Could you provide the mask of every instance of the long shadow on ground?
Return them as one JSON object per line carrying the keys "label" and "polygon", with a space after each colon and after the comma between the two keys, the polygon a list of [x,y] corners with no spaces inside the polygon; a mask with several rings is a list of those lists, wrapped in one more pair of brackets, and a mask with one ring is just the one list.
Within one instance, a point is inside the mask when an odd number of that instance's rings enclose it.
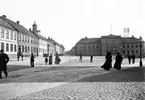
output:
{"label": "long shadow on ground", "polygon": [[26,65],[8,65],[7,67],[7,71],[10,72],[19,70],[28,68],[32,68],[30,66]]}
{"label": "long shadow on ground", "polygon": [[134,81],[141,82],[145,82],[145,69],[143,66],[142,68],[138,67],[134,67],[134,68],[123,69],[119,71],[115,71],[104,74],[92,76],[83,78],[83,79],[78,80],[78,82],[136,82]]}

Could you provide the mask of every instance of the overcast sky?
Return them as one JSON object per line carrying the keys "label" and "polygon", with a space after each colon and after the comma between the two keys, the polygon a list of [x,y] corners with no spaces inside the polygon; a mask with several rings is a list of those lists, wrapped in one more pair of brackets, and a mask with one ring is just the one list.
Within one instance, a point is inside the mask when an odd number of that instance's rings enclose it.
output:
{"label": "overcast sky", "polygon": [[14,21],[20,21],[20,24],[26,27],[27,29],[32,27],[32,25],[35,21],[38,26],[38,29],[42,31],[41,32],[40,34],[46,37],[50,36],[51,37],[55,40],[61,44],[63,44],[66,49],[67,50],[71,49],[81,38],[88,37],[100,37],[103,35],[109,35],[111,32],[110,24],[111,26],[112,24],[112,34],[116,35],[120,35],[124,36],[123,28],[130,28],[130,36],[134,35],[138,38],[141,34],[145,40],[145,0],[1,0],[0,3],[0,15],[5,15],[10,19]]}

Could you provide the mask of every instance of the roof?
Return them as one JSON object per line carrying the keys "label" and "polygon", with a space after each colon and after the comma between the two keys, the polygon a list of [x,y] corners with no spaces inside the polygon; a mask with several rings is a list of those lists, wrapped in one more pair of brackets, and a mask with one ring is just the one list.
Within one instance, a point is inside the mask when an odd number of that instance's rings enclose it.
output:
{"label": "roof", "polygon": [[0,18],[0,25],[7,28],[11,29],[16,31],[15,28],[14,28],[7,22],[1,17]]}
{"label": "roof", "polygon": [[101,36],[102,39],[106,38],[105,39],[113,38],[116,39],[121,39],[121,36],[120,35],[116,35],[110,34],[111,35]]}
{"label": "roof", "polygon": [[19,24],[14,22],[15,21],[10,20],[5,17],[0,17],[2,18],[14,28],[18,31],[23,33],[26,34],[36,37],[36,35],[35,35],[31,32],[29,31],[23,26]]}
{"label": "roof", "polygon": [[49,38],[46,40],[54,44],[55,45],[60,45],[54,40]]}
{"label": "roof", "polygon": [[122,42],[124,43],[128,43],[133,42],[131,43],[136,42],[136,43],[141,41],[140,40],[140,39],[133,37],[122,37]]}
{"label": "roof", "polygon": [[83,38],[76,44],[93,44],[100,43],[100,41],[101,43],[100,38]]}
{"label": "roof", "polygon": [[37,34],[38,38],[43,40],[47,41],[46,37],[42,36]]}

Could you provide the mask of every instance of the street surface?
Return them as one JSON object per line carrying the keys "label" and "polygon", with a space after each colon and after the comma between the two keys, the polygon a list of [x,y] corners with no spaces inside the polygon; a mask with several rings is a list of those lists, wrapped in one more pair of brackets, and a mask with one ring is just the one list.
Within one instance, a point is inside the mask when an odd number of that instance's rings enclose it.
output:
{"label": "street surface", "polygon": [[[145,98],[145,67],[139,67],[139,59],[136,59],[136,63],[134,64],[128,64],[128,60],[125,58],[123,61],[122,66],[122,70],[118,71],[112,68],[111,71],[105,71],[99,67],[104,63],[104,57],[94,57],[93,62],[93,63],[88,62],[90,61],[89,57],[83,57],[83,61],[79,63],[79,57],[70,57],[66,56],[68,57],[61,57],[62,61],[60,65],[44,65],[44,59],[42,58],[37,58],[36,61],[36,66],[32,69],[29,64],[29,58],[28,60],[20,61],[12,61],[8,63],[9,76],[0,80],[0,98],[4,99],[21,100],[32,100],[36,99],[55,100],[107,100],[123,100],[121,99],[130,100],[144,100]],[[113,65],[114,63],[114,58],[112,64]],[[145,59],[143,59],[143,62],[145,62]]]}

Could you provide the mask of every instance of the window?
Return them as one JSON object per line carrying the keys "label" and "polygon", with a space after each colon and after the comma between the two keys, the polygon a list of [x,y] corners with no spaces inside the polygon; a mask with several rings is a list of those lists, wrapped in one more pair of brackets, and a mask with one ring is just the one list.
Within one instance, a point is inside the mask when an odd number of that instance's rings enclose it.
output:
{"label": "window", "polygon": [[16,53],[17,49],[16,45],[14,45],[14,46],[14,50]]}
{"label": "window", "polygon": [[10,31],[6,30],[6,39],[9,39],[9,32]]}
{"label": "window", "polygon": [[137,55],[138,54],[138,50],[136,50]]}
{"label": "window", "polygon": [[28,45],[28,52],[30,51],[29,48],[30,49]]}
{"label": "window", "polygon": [[132,44],[132,49],[134,47]]}
{"label": "window", "polygon": [[25,42],[27,42],[27,36],[25,36]]}
{"label": "window", "polygon": [[127,45],[127,48],[129,48],[129,45]]}
{"label": "window", "polygon": [[13,44],[9,45],[11,46],[10,49],[10,51],[13,51]]}
{"label": "window", "polygon": [[1,29],[1,38],[4,38],[4,29]]}
{"label": "window", "polygon": [[133,53],[134,53],[133,49],[132,52]]}
{"label": "window", "polygon": [[131,52],[127,51],[128,54],[131,54],[129,53]]}
{"label": "window", "polygon": [[11,32],[10,37],[11,40],[13,40],[13,32]]}
{"label": "window", "polygon": [[4,44],[5,43],[1,42],[1,49],[5,50],[4,49]]}
{"label": "window", "polygon": [[27,52],[27,46],[25,46],[25,52]]}
{"label": "window", "polygon": [[30,39],[28,36],[28,44],[30,40]]}
{"label": "window", "polygon": [[138,48],[138,45],[136,45],[136,48]]}
{"label": "window", "polygon": [[123,45],[123,48],[125,48],[125,45]]}
{"label": "window", "polygon": [[6,43],[6,50],[8,53],[9,49],[9,45],[10,44]]}
{"label": "window", "polygon": [[24,38],[23,34],[21,34],[21,39],[23,43]]}
{"label": "window", "polygon": [[19,41],[21,41],[21,34],[18,34],[19,37]]}
{"label": "window", "polygon": [[22,52],[24,52],[24,46],[22,46]]}
{"label": "window", "polygon": [[14,40],[18,40],[16,38],[16,33],[14,31]]}
{"label": "window", "polygon": [[123,54],[125,54],[125,50],[123,50]]}
{"label": "window", "polygon": [[31,46],[31,52],[33,52],[32,48],[33,49]]}

